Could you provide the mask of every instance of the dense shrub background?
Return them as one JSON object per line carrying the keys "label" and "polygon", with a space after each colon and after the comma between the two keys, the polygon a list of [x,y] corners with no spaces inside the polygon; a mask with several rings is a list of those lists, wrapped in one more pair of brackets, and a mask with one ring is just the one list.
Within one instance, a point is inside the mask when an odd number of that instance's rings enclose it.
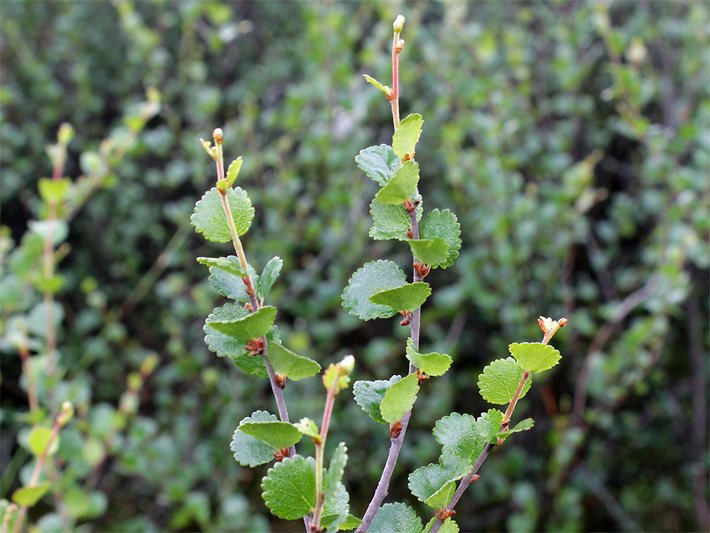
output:
{"label": "dense shrub background", "polygon": [[[464,246],[455,268],[429,276],[435,292],[423,315],[423,344],[455,355],[454,371],[429,385],[416,410],[390,494],[391,501],[408,497],[406,473],[435,458],[432,422],[452,409],[477,414],[483,409],[474,377],[506,344],[540,336],[535,321],[538,314],[569,317],[571,326],[555,342],[567,358],[520,406],[537,420],[536,429],[498,451],[483,468],[482,479],[466,495],[456,514],[463,530],[707,530],[708,175],[710,170],[710,9],[706,2],[618,2],[610,6],[610,29],[597,2],[2,2],[2,223],[18,243],[35,215],[37,179],[52,172],[43,147],[54,140],[60,122],[71,122],[78,132],[71,145],[66,175],[91,173],[91,151],[154,86],[161,93],[162,108],[70,224],[70,252],[60,267],[67,284],[57,298],[66,312],[59,332],[67,395],[82,407],[66,442],[83,443],[113,415],[127,377],[150,352],[161,360],[142,392],[138,414],[121,441],[113,442],[114,457],[96,467],[93,489],[105,495],[105,502],[76,517],[94,530],[259,530],[286,526],[268,519],[259,495],[259,474],[237,466],[227,448],[236,423],[256,408],[274,409],[266,383],[247,378],[203,345],[202,319],[218,301],[194,257],[228,250],[201,242],[187,222],[193,203],[212,182],[214,168],[196,140],[223,126],[228,154],[246,156],[241,178],[258,209],[246,250],[255,265],[279,254],[286,261],[273,301],[279,308],[284,339],[323,364],[355,353],[357,377],[382,379],[403,370],[402,345],[406,332],[394,320],[365,324],[349,317],[338,306],[347,278],[366,258],[395,254],[403,267],[408,262],[406,250],[387,242],[369,242],[367,207],[374,190],[352,162],[360,148],[389,140],[389,108],[381,95],[361,81],[365,72],[387,81],[391,22],[399,11],[408,18],[402,59],[403,112],[421,110],[426,128],[417,155],[423,175],[421,190],[430,206],[451,207],[461,218]],[[350,402],[338,401],[330,444],[346,440],[351,458],[346,475],[354,512],[362,514],[386,457],[387,435]],[[27,394],[20,388],[20,357],[3,342],[0,498],[16,488],[19,469],[28,459],[17,441]],[[317,379],[285,390],[293,418],[316,415],[323,404]],[[3,308],[0,317],[4,331],[12,315],[29,309]],[[34,519],[51,510],[50,502],[35,509]]]}

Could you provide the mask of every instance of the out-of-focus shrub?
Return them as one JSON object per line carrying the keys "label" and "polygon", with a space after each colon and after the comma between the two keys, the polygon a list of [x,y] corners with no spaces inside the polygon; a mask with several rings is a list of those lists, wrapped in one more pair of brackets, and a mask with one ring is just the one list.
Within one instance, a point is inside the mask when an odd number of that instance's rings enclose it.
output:
{"label": "out-of-focus shrub", "polygon": [[[212,175],[197,141],[219,123],[247,156],[242,173],[261,212],[252,229],[254,263],[260,266],[275,253],[285,258],[282,288],[275,290],[290,347],[328,363],[347,350],[358,356],[363,377],[395,370],[402,331],[363,325],[339,311],[339,293],[362,257],[392,254],[388,243],[367,244],[367,184],[356,169],[351,155],[389,132],[389,116],[359,77],[365,71],[387,80],[385,21],[403,10],[411,23],[404,60],[420,68],[403,70],[404,101],[423,112],[427,125],[418,156],[431,204],[452,206],[461,219],[464,245],[454,273],[432,273],[430,282],[440,287],[427,316],[427,342],[456,355],[456,379],[444,378],[429,392],[432,408],[420,427],[416,415],[398,468],[399,479],[437,454],[427,421],[458,407],[480,412],[473,376],[512,339],[535,335],[528,325],[537,314],[567,315],[573,325],[560,347],[568,357],[554,379],[544,382],[529,405],[548,441],[496,455],[456,517],[464,530],[699,529],[707,526],[707,367],[708,179],[710,140],[708,5],[701,3],[536,3],[430,2],[399,6],[387,3],[235,2],[12,2],[3,2],[0,32],[2,43],[2,222],[14,243],[20,243],[38,207],[36,181],[52,172],[44,148],[62,122],[71,122],[78,133],[69,148],[66,176],[90,173],[101,140],[154,86],[161,95],[161,108],[111,173],[114,186],[95,191],[68,225],[69,253],[59,266],[66,282],[56,297],[65,314],[58,330],[66,388],[87,401],[87,427],[102,428],[124,392],[127,377],[151,351],[161,362],[142,388],[137,415],[121,445],[121,459],[103,464],[93,487],[108,498],[110,512],[79,518],[102,530],[195,529],[226,530],[244,527],[242,518],[258,507],[258,478],[235,464],[225,445],[241,415],[270,401],[267,390],[241,378],[238,370],[208,353],[202,342],[202,320],[215,300],[193,259],[199,241],[188,230],[189,209]],[[27,454],[17,442],[27,404],[18,352],[2,344],[2,498],[14,491]],[[386,453],[386,437],[370,440],[366,417],[355,408],[334,419],[333,432],[347,422],[350,442],[363,442],[350,450],[353,511],[365,507]],[[296,418],[314,410],[307,388],[287,398]],[[22,309],[1,306],[2,332]],[[394,482],[392,498],[406,497],[406,484]],[[3,298],[12,285],[3,263]],[[57,456],[72,454],[68,437]],[[76,420],[70,430],[85,439]]]}

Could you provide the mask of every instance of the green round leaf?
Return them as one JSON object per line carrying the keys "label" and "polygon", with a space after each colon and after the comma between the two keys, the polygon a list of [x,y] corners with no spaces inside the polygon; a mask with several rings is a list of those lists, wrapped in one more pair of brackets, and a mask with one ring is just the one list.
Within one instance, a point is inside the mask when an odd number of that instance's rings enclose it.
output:
{"label": "green round leaf", "polygon": [[[483,369],[483,373],[479,375],[478,386],[482,397],[487,401],[494,404],[505,404],[511,401],[517,388],[524,371],[516,362],[513,358],[497,359]],[[520,398],[525,396],[531,385],[532,380],[530,376],[526,382],[522,391]]]}
{"label": "green round leaf", "polygon": [[[33,455],[38,456],[42,455],[50,442],[52,431],[50,428],[35,426],[31,431],[28,437],[28,445],[30,450]],[[48,454],[52,455],[57,451],[59,444],[59,434],[54,440],[53,439]]]}
{"label": "green round leaf", "polygon": [[407,239],[414,257],[421,263],[427,264],[434,268],[438,267],[447,263],[449,259],[449,245],[442,239],[437,237],[430,239]]}
{"label": "green round leaf", "polygon": [[[213,187],[196,203],[195,208],[190,220],[196,231],[203,234],[206,239],[213,242],[227,242],[231,240],[231,235],[218,189]],[[246,192],[238,187],[227,191],[227,196],[233,219],[238,235],[244,235],[248,230],[254,217],[254,209]]]}
{"label": "green round leaf", "polygon": [[290,423],[278,421],[253,421],[240,423],[239,430],[246,434],[255,438],[277,449],[283,448],[287,448],[299,442],[302,437],[302,433]]}
{"label": "green round leaf", "polygon": [[404,414],[411,410],[416,400],[416,397],[419,390],[418,376],[413,373],[390,386],[385,392],[382,400],[380,406],[381,415],[384,420],[390,423],[394,423],[402,418]]}
{"label": "green round leaf", "polygon": [[416,193],[419,180],[419,167],[417,163],[413,161],[407,161],[402,166],[388,182],[380,190],[375,196],[375,200],[382,204],[400,204],[405,201],[411,199]]}
{"label": "green round leaf", "polygon": [[521,368],[530,372],[541,372],[556,366],[561,358],[560,352],[552,346],[541,343],[526,342],[524,343],[514,343],[509,345],[510,352],[517,361]]}
{"label": "green round leaf", "polygon": [[368,416],[378,423],[386,424],[387,422],[382,418],[380,406],[385,393],[393,384],[401,380],[401,376],[396,375],[388,380],[366,381],[358,381],[354,383],[353,390],[355,401]]}
{"label": "green round leaf", "polygon": [[320,372],[321,366],[315,361],[307,357],[299,355],[279,344],[269,344],[268,349],[268,357],[276,373],[286,376],[290,379],[296,381],[310,377]]}
{"label": "green round leaf", "polygon": [[426,300],[432,291],[428,283],[424,282],[415,282],[392,289],[387,289],[376,293],[369,298],[372,303],[386,306],[397,312],[404,311],[413,311],[419,308]]}
{"label": "green round leaf", "polygon": [[230,447],[234,455],[235,460],[240,464],[244,466],[254,467],[274,460],[274,447],[240,430],[242,424],[253,422],[274,422],[278,421],[276,416],[265,411],[255,411],[251,416],[243,419],[240,424],[234,432]]}
{"label": "green round leaf", "polygon": [[17,505],[31,507],[35,505],[50,488],[50,482],[45,482],[32,486],[28,486],[22,487],[14,491],[12,495],[12,499]]}
{"label": "green round leaf", "polygon": [[422,522],[413,509],[404,503],[397,502],[385,504],[378,510],[368,530],[368,533],[421,533],[423,528]]}
{"label": "green round leaf", "polygon": [[392,177],[401,166],[401,162],[390,146],[383,144],[378,146],[371,146],[362,150],[355,158],[357,166],[366,173],[366,175],[379,185],[384,186]]}
{"label": "green round leaf", "polygon": [[389,318],[398,312],[388,306],[376,304],[370,301],[370,297],[380,291],[399,287],[407,283],[405,274],[393,261],[380,260],[367,263],[353,274],[342,294],[342,300],[343,308],[351,314],[365,320],[371,320],[377,318]]}
{"label": "green round leaf", "polygon": [[283,519],[292,520],[300,519],[310,513],[315,507],[315,462],[313,458],[307,458],[297,455],[286,458],[269,469],[261,484],[263,492],[262,496],[267,507],[276,516]]}
{"label": "green round leaf", "polygon": [[265,306],[246,316],[235,320],[219,320],[213,317],[212,319],[208,318],[207,325],[212,328],[224,334],[234,338],[240,342],[245,343],[263,336],[270,330],[274,323],[277,311],[275,307],[271,306]]}
{"label": "green round leaf", "polygon": [[423,123],[423,117],[419,114],[410,114],[404,120],[403,118],[394,133],[392,146],[396,155],[401,159],[407,154],[414,152],[417,143],[421,134]]}
{"label": "green round leaf", "polygon": [[406,355],[407,359],[417,368],[431,376],[440,376],[446,373],[452,363],[452,358],[448,355],[435,352],[424,354],[418,352],[415,348],[411,338],[407,340]]}
{"label": "green round leaf", "polygon": [[458,256],[461,245],[460,228],[456,215],[447,209],[443,210],[434,209],[423,218],[420,225],[420,239],[442,239],[448,246],[448,257],[445,262],[431,265],[434,268],[447,268],[453,265]]}

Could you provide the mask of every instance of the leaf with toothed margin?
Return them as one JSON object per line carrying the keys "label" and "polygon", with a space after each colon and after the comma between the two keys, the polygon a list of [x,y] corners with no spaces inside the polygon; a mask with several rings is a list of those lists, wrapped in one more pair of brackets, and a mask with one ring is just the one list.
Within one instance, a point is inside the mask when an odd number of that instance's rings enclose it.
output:
{"label": "leaf with toothed margin", "polygon": [[[374,198],[370,205],[370,214],[373,220],[373,225],[370,229],[369,236],[376,240],[387,240],[392,239],[403,240],[407,240],[407,232],[412,229],[411,219],[404,206],[401,204],[392,205],[384,204]],[[420,200],[415,210],[417,221],[421,220],[423,212],[423,202]]]}
{"label": "leaf with toothed margin", "polygon": [[294,381],[298,381],[302,379],[310,377],[320,372],[321,368],[317,362],[307,357],[299,355],[279,344],[269,344],[268,351],[268,358],[277,374],[283,375]]}
{"label": "leaf with toothed margin", "polygon": [[[447,518],[439,529],[439,533],[459,533],[460,530],[458,524],[451,518]],[[438,519],[434,516],[427,524],[423,532],[424,533],[429,533],[434,525]]]}
{"label": "leaf with toothed margin", "polygon": [[484,440],[492,444],[497,444],[498,434],[504,415],[500,410],[495,409],[491,409],[486,412],[482,413],[480,417],[477,420],[477,431]]}
{"label": "leaf with toothed margin", "polygon": [[460,225],[455,214],[447,209],[442,210],[434,209],[423,218],[420,225],[420,239],[442,239],[448,246],[448,257],[445,262],[436,265],[432,265],[432,268],[441,268],[445,269],[452,266],[458,256],[461,245],[461,232]]}
{"label": "leaf with toothed margin", "polygon": [[423,123],[423,117],[419,114],[410,114],[400,122],[394,133],[392,146],[395,153],[401,160],[408,154],[415,152],[416,145],[419,140],[421,134]]}
{"label": "leaf with toothed margin", "polygon": [[240,431],[261,441],[277,449],[288,448],[300,441],[302,437],[302,433],[290,423],[278,421],[271,421],[257,422],[253,421],[240,424]]}
{"label": "leaf with toothed margin", "polygon": [[[329,466],[323,477],[325,495],[324,510],[324,516],[329,515],[336,515],[342,522],[346,519],[349,512],[349,508],[348,504],[349,498],[341,481],[348,458],[346,445],[341,442],[333,453]],[[341,493],[345,491],[344,495]]]}
{"label": "leaf with toothed margin", "polygon": [[349,495],[343,483],[338,482],[330,499],[324,504],[323,515],[321,519],[321,525],[327,528],[327,532],[334,532],[338,530],[340,524],[346,521],[349,514]]}
{"label": "leaf with toothed margin", "polygon": [[472,464],[475,459],[485,447],[486,441],[479,433],[476,420],[472,415],[453,412],[437,421],[433,430],[434,437],[442,446],[442,457],[454,458]]}
{"label": "leaf with toothed margin", "polygon": [[446,373],[452,363],[452,358],[448,355],[435,352],[424,354],[418,352],[414,346],[412,339],[407,339],[406,357],[414,366],[430,376],[440,376]]}
{"label": "leaf with toothed margin", "polygon": [[383,290],[376,293],[370,297],[370,302],[380,305],[385,305],[398,312],[403,311],[413,311],[421,307],[431,293],[431,289],[428,283],[424,282],[416,282],[403,285],[396,288]]}
{"label": "leaf with toothed margin", "polygon": [[[219,191],[214,186],[197,202],[190,220],[197,232],[202,233],[207,240],[214,242],[227,242],[231,240],[231,235]],[[247,194],[243,189],[238,187],[233,189],[228,189],[227,198],[236,230],[240,236],[247,232],[253,220],[255,211]]]}
{"label": "leaf with toothed margin", "polygon": [[299,519],[307,515],[315,509],[316,498],[315,479],[315,461],[311,456],[307,459],[299,455],[286,458],[269,469],[266,476],[262,480],[261,486],[263,491],[262,496],[266,505],[273,515],[283,519],[292,520]]}
{"label": "leaf with toothed margin", "polygon": [[523,343],[513,343],[509,345],[509,350],[520,366],[524,370],[535,373],[544,371],[556,366],[561,358],[560,352],[552,346],[546,344],[535,342],[527,342]]}
{"label": "leaf with toothed margin", "polygon": [[512,428],[505,432],[499,432],[497,436],[503,440],[506,440],[510,436],[515,433],[529,430],[533,428],[534,424],[534,420],[532,418],[528,418],[521,421]]}
{"label": "leaf with toothed margin", "polygon": [[356,402],[361,408],[370,418],[379,423],[386,424],[387,422],[382,418],[380,406],[385,393],[392,385],[402,379],[398,374],[387,380],[365,381],[356,381],[353,387],[353,391]]}
{"label": "leaf with toothed margin", "polygon": [[221,320],[208,320],[207,325],[212,328],[241,342],[245,343],[264,336],[269,330],[273,326],[277,310],[272,306],[265,306],[252,313],[242,318],[227,321]]}
{"label": "leaf with toothed margin", "polygon": [[[524,371],[513,358],[509,358],[503,359],[497,359],[484,368],[478,379],[478,386],[482,397],[487,401],[494,404],[506,404],[511,401],[516,391]],[[526,382],[522,391],[520,398],[524,397],[531,386],[532,379],[530,376]]]}
{"label": "leaf with toothed margin", "polygon": [[264,442],[254,437],[247,434],[240,430],[242,424],[253,422],[274,422],[278,421],[276,416],[265,411],[256,411],[249,417],[244,418],[234,432],[230,447],[233,453],[236,461],[243,466],[255,467],[269,462],[273,460],[275,448]]}
{"label": "leaf with toothed margin", "polygon": [[279,276],[283,266],[283,260],[277,256],[271,259],[265,266],[261,275],[255,283],[255,287],[258,297],[262,300],[267,296],[276,280]]}
{"label": "leaf with toothed margin", "polygon": [[419,262],[430,266],[436,268],[447,263],[449,259],[449,245],[442,239],[437,237],[429,239],[406,239],[409,245],[413,255]]}
{"label": "leaf with toothed margin", "polygon": [[353,274],[342,294],[342,307],[351,314],[365,320],[371,320],[377,318],[388,318],[393,316],[398,312],[387,306],[376,304],[370,301],[370,297],[379,291],[400,287],[406,284],[406,275],[394,262],[386,260],[380,260],[367,263]]}
{"label": "leaf with toothed margin", "polygon": [[[247,375],[254,375],[264,378],[268,377],[264,362],[263,357],[250,355],[246,350],[245,343],[218,331],[208,326],[208,322],[213,320],[230,321],[248,316],[248,311],[241,305],[229,303],[221,307],[214,309],[213,313],[209,315],[203,329],[206,335],[205,341],[209,349],[216,353],[218,357],[226,357],[232,359],[239,368]],[[279,341],[277,328],[274,327],[267,335],[268,342]]]}
{"label": "leaf with toothed margin", "polygon": [[[343,522],[338,526],[338,531],[346,531],[355,529],[361,524],[362,520],[353,515],[349,514]],[[327,533],[334,533],[328,529]]]}
{"label": "leaf with toothed margin", "polygon": [[[237,274],[232,272],[228,272],[223,268],[210,267],[209,284],[220,294],[236,301],[245,303],[251,301],[246,291],[246,287],[242,279],[241,274]],[[253,283],[258,285],[259,281],[259,277],[251,265],[248,265],[248,272],[251,277]],[[242,270],[237,256],[229,256],[225,258],[234,265],[234,269]]]}
{"label": "leaf with toothed margin", "polygon": [[411,410],[415,402],[419,389],[418,376],[413,373],[390,386],[384,395],[380,405],[380,411],[383,419],[388,422],[393,423],[401,419],[407,412]]}
{"label": "leaf with toothed margin", "polygon": [[416,193],[419,180],[419,167],[417,163],[413,161],[407,161],[402,166],[380,191],[376,194],[375,198],[379,203],[388,205],[401,203],[412,198]]}
{"label": "leaf with toothed margin", "polygon": [[384,144],[377,146],[371,146],[362,150],[355,158],[356,163],[359,168],[365,172],[367,176],[381,186],[384,186],[392,177],[401,166],[401,162],[390,146]]}
{"label": "leaf with toothed margin", "polygon": [[[451,499],[456,489],[456,482],[467,474],[469,470],[468,463],[456,461],[431,464],[417,469],[409,475],[409,489],[414,496],[432,508],[437,509],[446,507]],[[441,457],[446,460],[445,456]]]}
{"label": "leaf with toothed margin", "polygon": [[421,520],[413,509],[404,503],[397,502],[385,504],[379,508],[368,530],[368,533],[421,533],[423,528]]}

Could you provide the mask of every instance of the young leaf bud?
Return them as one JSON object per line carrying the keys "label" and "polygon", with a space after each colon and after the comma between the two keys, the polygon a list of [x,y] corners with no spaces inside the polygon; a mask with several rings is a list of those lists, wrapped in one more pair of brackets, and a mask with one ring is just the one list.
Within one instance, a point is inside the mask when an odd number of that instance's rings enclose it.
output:
{"label": "young leaf bud", "polygon": [[393,28],[394,32],[398,33],[402,32],[405,21],[405,17],[401,15],[398,15],[395,20],[393,24]]}
{"label": "young leaf bud", "polygon": [[68,401],[64,401],[61,406],[61,410],[57,418],[57,424],[61,427],[65,426],[72,418],[74,414],[74,408],[72,403]]}
{"label": "young leaf bud", "polygon": [[216,128],[213,132],[213,138],[216,144],[222,144],[223,140],[223,133],[221,128]]}

